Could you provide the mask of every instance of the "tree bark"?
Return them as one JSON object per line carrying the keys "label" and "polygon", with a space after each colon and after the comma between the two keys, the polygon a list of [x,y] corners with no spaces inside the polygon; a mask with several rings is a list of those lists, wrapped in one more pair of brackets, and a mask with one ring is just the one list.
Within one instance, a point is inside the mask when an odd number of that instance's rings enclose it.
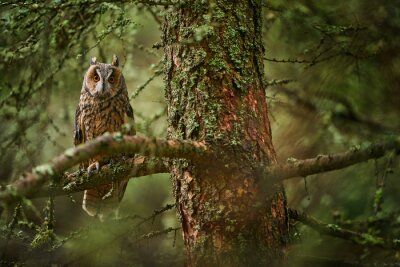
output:
{"label": "tree bark", "polygon": [[267,189],[260,187],[257,167],[261,164],[269,165],[277,162],[272,140],[267,109],[263,66],[264,50],[262,42],[261,21],[261,1],[244,1],[220,0],[212,1],[190,0],[181,5],[167,8],[163,30],[163,38],[165,57],[166,100],[168,105],[168,137],[204,141],[209,145],[224,148],[218,158],[202,161],[172,160],[170,166],[177,208],[182,226],[187,255],[187,266],[279,266],[283,262],[288,234],[288,226],[285,194],[281,183],[270,184]]}

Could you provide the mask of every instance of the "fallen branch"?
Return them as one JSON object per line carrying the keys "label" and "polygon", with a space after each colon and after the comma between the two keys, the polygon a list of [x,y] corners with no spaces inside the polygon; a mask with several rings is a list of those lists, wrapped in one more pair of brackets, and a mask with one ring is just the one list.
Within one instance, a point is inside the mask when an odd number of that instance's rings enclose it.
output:
{"label": "fallen branch", "polygon": [[15,200],[21,197],[31,197],[36,195],[42,186],[50,181],[54,181],[57,185],[65,171],[78,164],[99,155],[110,156],[126,153],[135,153],[146,156],[150,156],[176,158],[183,158],[193,160],[201,159],[207,152],[207,148],[204,143],[187,141],[171,140],[131,136],[124,136],[120,133],[106,134],[95,139],[83,145],[68,149],[63,153],[53,159],[50,163],[36,167],[30,172],[24,174],[12,184],[7,186],[6,190],[0,192],[0,200],[7,203]]}
{"label": "fallen branch", "polygon": [[353,148],[348,151],[329,155],[320,155],[314,158],[301,160],[291,159],[287,164],[280,164],[268,167],[263,171],[270,181],[276,182],[295,177],[306,177],[306,176],[329,171],[342,169],[367,160],[381,157],[391,151],[395,151],[395,155],[400,153],[400,138],[382,143],[368,146],[363,148]]}
{"label": "fallen branch", "polygon": [[365,233],[362,233],[347,229],[344,229],[337,225],[333,224],[326,224],[318,221],[312,217],[306,214],[289,208],[288,212],[289,218],[293,220],[298,221],[310,227],[321,234],[332,236],[352,241],[352,242],[360,245],[369,246],[374,246],[386,249],[398,249],[400,246],[400,240],[388,240]]}

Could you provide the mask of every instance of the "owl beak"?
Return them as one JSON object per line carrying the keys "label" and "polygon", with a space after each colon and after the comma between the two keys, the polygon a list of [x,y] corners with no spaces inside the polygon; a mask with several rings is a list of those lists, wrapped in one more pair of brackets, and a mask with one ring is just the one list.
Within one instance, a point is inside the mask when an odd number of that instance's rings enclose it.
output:
{"label": "owl beak", "polygon": [[102,83],[98,86],[97,87],[97,92],[100,93],[104,93],[105,89],[106,86],[104,82],[100,82]]}

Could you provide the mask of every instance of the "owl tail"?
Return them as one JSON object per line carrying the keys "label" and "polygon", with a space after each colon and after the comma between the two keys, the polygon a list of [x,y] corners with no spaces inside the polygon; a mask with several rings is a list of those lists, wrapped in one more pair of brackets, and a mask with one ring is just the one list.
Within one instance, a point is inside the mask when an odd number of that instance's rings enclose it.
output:
{"label": "owl tail", "polygon": [[94,216],[98,217],[103,222],[105,218],[109,217],[112,213],[117,211],[119,203],[122,199],[125,192],[128,180],[122,180],[122,181],[111,184],[104,185],[93,189],[85,190],[83,200],[82,207],[90,216]]}

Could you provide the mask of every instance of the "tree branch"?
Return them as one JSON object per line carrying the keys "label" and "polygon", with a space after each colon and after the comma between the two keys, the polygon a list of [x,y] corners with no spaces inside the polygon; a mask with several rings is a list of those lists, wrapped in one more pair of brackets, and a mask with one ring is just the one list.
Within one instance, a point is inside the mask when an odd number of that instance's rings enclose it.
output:
{"label": "tree branch", "polygon": [[315,158],[300,160],[293,159],[289,162],[285,164],[280,164],[268,167],[265,168],[264,173],[271,181],[276,182],[295,177],[305,177],[309,175],[335,170],[342,169],[358,163],[366,161],[370,159],[382,157],[387,153],[394,150],[396,155],[400,153],[400,139],[395,140],[387,141],[382,143],[368,146],[363,148],[357,147],[344,152],[328,155],[319,155]]}
{"label": "tree branch", "polygon": [[[0,192],[0,200],[6,203],[22,197],[33,197],[45,183],[52,181],[59,183],[61,175],[70,168],[80,163],[99,155],[106,156],[111,156],[126,153],[135,153],[147,156],[151,156],[175,158],[183,158],[193,160],[197,160],[202,158],[208,153],[207,148],[204,143],[187,141],[171,140],[131,136],[124,136],[120,133],[106,134],[95,139],[83,145],[68,149],[62,154],[54,158],[50,163],[36,167],[30,172],[24,174],[12,184],[8,186],[6,190]],[[103,173],[99,175],[103,178]]]}
{"label": "tree branch", "polygon": [[[144,137],[124,136],[118,132],[112,135],[108,134],[101,136],[90,142],[67,150],[62,154],[54,158],[50,163],[36,167],[30,172],[26,173],[0,193],[0,200],[6,203],[14,201],[24,197],[32,198],[53,195],[62,195],[80,191],[114,181],[157,173],[167,172],[167,168],[160,159],[147,159],[143,157],[132,158],[122,162],[118,162],[115,166],[109,164],[102,167],[101,171],[88,177],[86,173],[80,172],[65,175],[64,172],[75,165],[86,161],[98,155],[109,156],[125,153],[135,153],[147,156],[182,158],[198,161],[211,157],[214,153],[203,143],[197,142],[148,138]],[[265,180],[271,183],[277,183],[290,178],[315,174],[344,168],[374,158],[378,158],[390,151],[395,151],[396,155],[400,153],[400,139],[361,148],[354,148],[345,152],[329,155],[320,155],[315,158],[300,160],[293,159],[288,163],[275,165],[262,168],[263,176],[269,177]],[[53,187],[49,186],[52,180]],[[45,184],[49,185],[43,188]]]}
{"label": "tree branch", "polygon": [[168,173],[168,169],[163,160],[154,158],[139,156],[140,157],[130,158],[114,164],[109,164],[102,166],[100,172],[91,174],[89,177],[87,173],[80,170],[73,173],[65,173],[62,177],[58,184],[44,186],[31,198],[65,195],[82,191],[112,182],[117,182],[124,179],[144,176],[161,173]]}
{"label": "tree branch", "polygon": [[299,221],[306,225],[310,227],[321,234],[328,235],[341,238],[352,241],[354,243],[361,245],[374,246],[387,249],[396,249],[400,247],[400,240],[388,240],[365,233],[362,233],[347,229],[344,229],[337,225],[333,224],[326,224],[318,221],[314,218],[306,214],[289,208],[288,212],[289,218],[294,220]]}

